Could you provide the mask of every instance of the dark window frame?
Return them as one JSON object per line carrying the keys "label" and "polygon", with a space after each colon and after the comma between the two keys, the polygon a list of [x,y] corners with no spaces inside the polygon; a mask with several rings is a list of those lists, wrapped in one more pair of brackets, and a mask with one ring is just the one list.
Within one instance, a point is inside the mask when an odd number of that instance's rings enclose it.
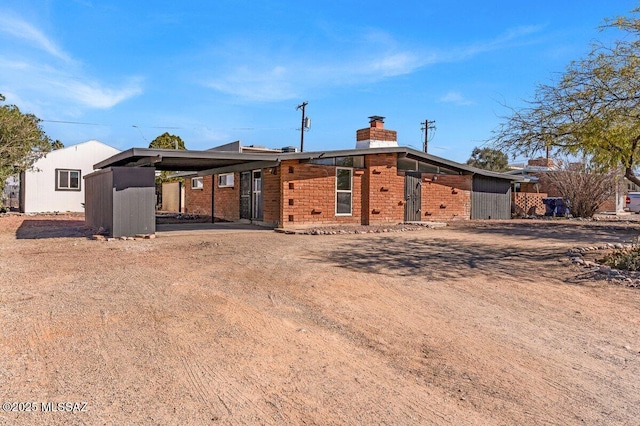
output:
{"label": "dark window frame", "polygon": [[[55,191],[67,191],[78,192],[82,190],[82,171],[79,169],[73,169],[55,168]],[[67,182],[67,187],[60,187],[60,180],[61,182],[60,175],[62,171],[68,173]],[[78,173],[78,178],[77,187],[71,187],[71,173]]]}

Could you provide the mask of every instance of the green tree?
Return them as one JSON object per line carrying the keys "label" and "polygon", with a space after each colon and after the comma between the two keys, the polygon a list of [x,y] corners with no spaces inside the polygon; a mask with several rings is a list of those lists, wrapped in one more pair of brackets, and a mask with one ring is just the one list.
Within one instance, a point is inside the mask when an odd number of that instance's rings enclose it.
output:
{"label": "green tree", "polygon": [[633,171],[640,163],[640,69],[640,8],[636,8],[629,15],[607,20],[600,30],[621,32],[619,39],[610,45],[594,44],[591,51],[585,58],[573,61],[555,83],[538,85],[534,98],[526,107],[518,110],[512,109],[512,113],[494,134],[494,141],[498,148],[529,156],[549,148],[559,154],[573,156],[588,156],[604,171],[622,168],[627,179],[639,185],[640,180]]}
{"label": "green tree", "polygon": [[[185,150],[186,148],[183,140],[178,136],[170,134],[166,132],[161,135],[157,137],[149,144],[149,148],[162,149],[173,149]],[[161,185],[162,182],[181,181],[184,179],[180,178],[171,178],[169,177],[173,172],[162,171],[159,176],[156,177],[156,185]]]}
{"label": "green tree", "polygon": [[166,132],[161,135],[157,137],[149,144],[149,148],[162,149],[176,149],[185,150],[186,148],[184,143],[182,139],[178,136],[169,134],[170,133]]}
{"label": "green tree", "polygon": [[[0,192],[4,189],[5,181],[8,177],[30,169],[34,162],[51,150],[54,145],[62,144],[58,141],[52,141],[39,126],[40,120],[35,115],[22,113],[16,105],[0,105]],[[0,94],[0,102],[5,102],[5,97]]]}
{"label": "green tree", "polygon": [[494,149],[486,147],[487,148],[481,148],[475,147],[472,152],[471,156],[467,161],[468,165],[479,168],[492,171],[500,172],[508,170],[508,156],[504,152]]}

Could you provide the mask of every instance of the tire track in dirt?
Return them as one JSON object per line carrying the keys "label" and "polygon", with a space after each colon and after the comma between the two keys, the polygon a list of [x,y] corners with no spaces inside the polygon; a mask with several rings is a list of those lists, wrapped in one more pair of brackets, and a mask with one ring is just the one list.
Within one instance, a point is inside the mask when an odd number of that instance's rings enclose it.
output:
{"label": "tire track in dirt", "polygon": [[[179,359],[182,367],[184,377],[188,383],[191,390],[199,402],[206,406],[215,420],[230,420],[235,424],[252,424],[256,417],[262,422],[269,421],[269,424],[275,424],[270,418],[259,401],[251,397],[255,392],[256,388],[245,383],[239,383],[237,379],[227,374],[221,369],[216,369],[202,361],[203,354],[193,349],[193,347],[172,343],[170,347],[173,359]],[[245,418],[247,413],[256,413],[251,415],[254,420]]]}

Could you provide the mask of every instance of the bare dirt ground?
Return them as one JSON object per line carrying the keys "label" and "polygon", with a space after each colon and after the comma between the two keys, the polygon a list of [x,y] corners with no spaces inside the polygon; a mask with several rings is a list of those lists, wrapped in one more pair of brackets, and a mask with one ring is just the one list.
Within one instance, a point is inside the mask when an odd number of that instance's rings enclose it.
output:
{"label": "bare dirt ground", "polygon": [[[268,424],[605,425],[640,425],[640,290],[588,279],[564,254],[568,248],[587,244],[630,241],[640,233],[639,224],[555,221],[461,222],[446,228],[402,233],[316,236],[278,234],[271,231],[215,233],[211,231],[146,240],[101,242],[86,239],[81,217],[0,217],[0,388],[1,424]],[[86,403],[85,412],[66,412],[65,402]],[[28,406],[10,403],[32,403],[37,412],[10,411]]]}

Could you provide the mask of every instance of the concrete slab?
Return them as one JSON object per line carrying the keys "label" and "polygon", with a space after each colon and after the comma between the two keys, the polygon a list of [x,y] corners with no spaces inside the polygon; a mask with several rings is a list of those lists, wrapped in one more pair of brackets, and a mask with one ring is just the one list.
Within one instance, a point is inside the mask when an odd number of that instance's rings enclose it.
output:
{"label": "concrete slab", "polygon": [[404,224],[412,225],[416,225],[423,226],[429,228],[443,228],[448,226],[447,223],[443,222],[425,221],[406,221],[408,222],[404,222]]}
{"label": "concrete slab", "polygon": [[273,231],[273,228],[251,224],[237,223],[231,223],[226,222],[222,223],[191,223],[169,224],[156,224],[156,234],[160,237],[167,236],[190,235],[198,233],[223,233],[246,232]]}

